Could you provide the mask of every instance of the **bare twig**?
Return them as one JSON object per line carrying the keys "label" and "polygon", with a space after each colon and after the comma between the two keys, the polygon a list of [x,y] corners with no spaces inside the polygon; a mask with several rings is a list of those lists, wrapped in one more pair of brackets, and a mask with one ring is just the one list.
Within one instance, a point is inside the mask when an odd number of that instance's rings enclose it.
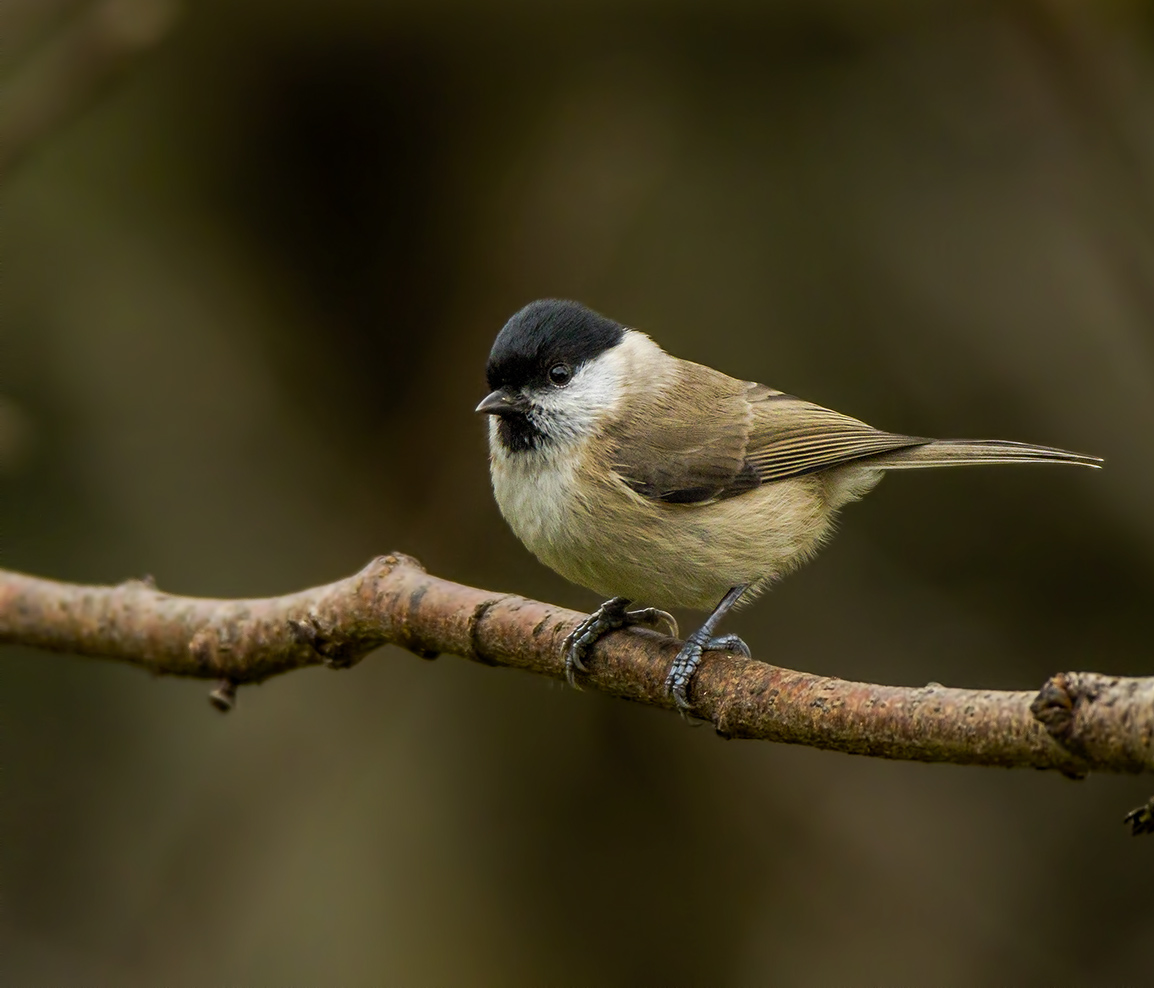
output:
{"label": "bare twig", "polygon": [[[428,658],[446,652],[492,665],[512,667],[563,679],[562,641],[583,615],[551,605],[455,584],[427,574],[414,559],[396,554],[377,558],[356,575],[332,584],[276,598],[232,601],[186,598],[160,592],[150,582],[132,581],[111,588],[65,584],[0,570],[0,641],[131,662],[157,673],[218,680],[211,702],[221,710],[232,708],[237,687],[309,665],[351,666],[376,647],[390,642]],[[934,684],[918,688],[869,685],[797,672],[726,654],[712,653],[702,665],[693,688],[695,711],[726,737],[763,739],[896,759],[1055,769],[1076,778],[1090,771],[1154,772],[1154,678],[1121,678],[1082,672],[1056,675],[1038,693],[955,689]],[[663,687],[666,670],[678,646],[673,638],[635,629],[609,635],[593,649],[585,684],[604,693],[672,709]]]}

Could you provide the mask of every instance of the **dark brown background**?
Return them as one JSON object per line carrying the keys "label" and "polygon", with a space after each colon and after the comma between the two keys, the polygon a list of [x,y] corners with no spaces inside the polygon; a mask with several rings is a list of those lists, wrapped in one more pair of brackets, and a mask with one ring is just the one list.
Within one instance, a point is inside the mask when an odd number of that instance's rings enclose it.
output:
{"label": "dark brown background", "polygon": [[[346,575],[383,550],[404,549],[444,577],[588,608],[595,598],[540,567],[506,530],[489,495],[483,425],[474,414],[490,340],[511,312],[535,296],[572,296],[655,335],[666,348],[904,432],[1033,440],[1105,455],[1105,472],[1018,467],[894,476],[845,515],[841,534],[818,560],[732,622],[760,657],[807,670],[892,683],[1034,688],[1056,669],[1150,674],[1154,534],[1154,17],[1148,4],[924,2],[615,3],[428,2],[207,0],[189,5],[166,41],[27,155],[7,184],[0,450],[3,565],[67,579],[108,582],[149,573],[168,591],[221,596],[276,594]],[[431,664],[388,648],[347,674],[313,670],[243,691],[234,715],[213,714],[201,683],[152,679],[117,665],[10,650],[3,655],[3,966],[12,984],[1133,984],[1151,973],[1154,841],[1129,839],[1119,817],[1150,794],[1152,782],[900,764],[720,739],[673,716],[447,657]],[[15,3],[20,52],[35,54],[78,5]]]}

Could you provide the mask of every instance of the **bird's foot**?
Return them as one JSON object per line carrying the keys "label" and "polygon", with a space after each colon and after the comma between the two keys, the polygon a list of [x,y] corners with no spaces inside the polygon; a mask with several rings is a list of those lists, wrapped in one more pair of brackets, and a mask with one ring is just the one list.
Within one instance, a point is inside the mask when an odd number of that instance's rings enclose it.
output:
{"label": "bird's foot", "polygon": [[626,627],[639,625],[654,628],[665,625],[673,637],[679,636],[677,622],[668,612],[651,607],[628,611],[629,598],[615,597],[605,602],[568,635],[564,643],[566,680],[576,689],[576,673],[587,671],[584,660],[593,645],[605,634]]}
{"label": "bird's foot", "polygon": [[665,681],[665,691],[671,695],[680,711],[684,714],[692,708],[688,696],[688,688],[705,652],[710,651],[723,651],[737,654],[747,658],[752,658],[750,650],[741,638],[734,634],[711,637],[698,631],[688,636],[682,648],[673,661]]}
{"label": "bird's foot", "polygon": [[670,636],[675,638],[679,638],[679,629],[677,621],[669,612],[653,607],[647,607],[626,612],[626,626],[641,626],[656,630],[661,626],[664,625]]}

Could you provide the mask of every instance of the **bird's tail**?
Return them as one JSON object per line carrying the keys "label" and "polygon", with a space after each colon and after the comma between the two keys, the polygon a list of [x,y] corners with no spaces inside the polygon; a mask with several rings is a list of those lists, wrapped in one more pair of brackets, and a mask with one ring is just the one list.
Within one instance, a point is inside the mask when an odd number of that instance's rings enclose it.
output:
{"label": "bird's tail", "polygon": [[1102,458],[1056,448],[1015,442],[991,440],[935,440],[925,444],[891,451],[870,458],[869,462],[887,470],[924,468],[993,463],[1057,463],[1099,468],[1103,463]]}

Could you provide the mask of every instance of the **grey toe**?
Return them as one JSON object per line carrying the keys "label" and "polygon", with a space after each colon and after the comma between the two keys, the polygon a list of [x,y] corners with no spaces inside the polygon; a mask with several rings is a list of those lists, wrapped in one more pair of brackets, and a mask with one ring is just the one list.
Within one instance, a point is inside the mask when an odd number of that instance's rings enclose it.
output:
{"label": "grey toe", "polygon": [[711,639],[705,646],[706,651],[724,651],[740,655],[746,658],[752,658],[752,654],[749,648],[743,640],[735,634],[727,634]]}

